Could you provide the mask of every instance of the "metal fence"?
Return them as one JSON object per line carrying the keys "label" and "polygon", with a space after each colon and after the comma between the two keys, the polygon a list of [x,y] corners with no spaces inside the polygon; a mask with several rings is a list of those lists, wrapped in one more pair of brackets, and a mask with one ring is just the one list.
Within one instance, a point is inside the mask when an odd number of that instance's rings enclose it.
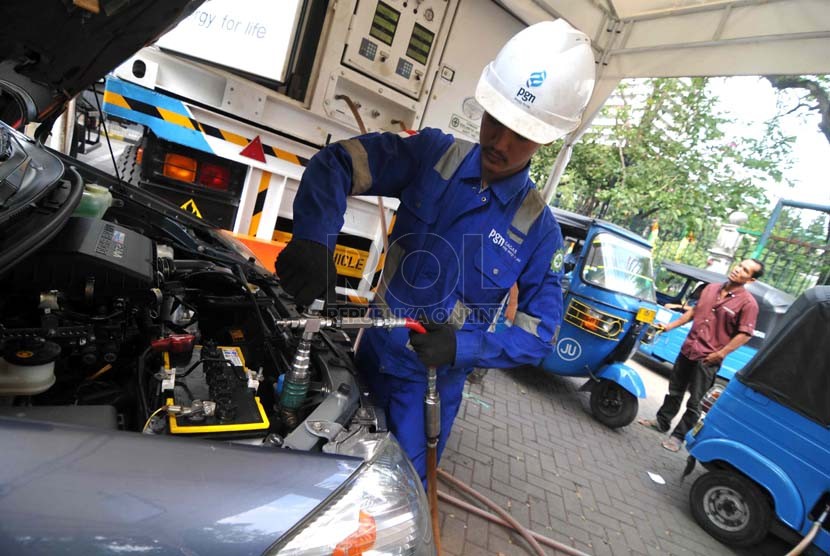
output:
{"label": "metal fence", "polygon": [[[771,285],[796,296],[814,285],[830,284],[830,243],[805,240],[791,237],[793,230],[782,230],[776,229],[776,233],[770,236],[758,257],[765,265],[765,275],[762,280]],[[714,227],[704,231],[700,234],[669,233],[661,232],[653,251],[654,260],[658,264],[665,259],[680,262],[702,268],[706,267],[710,255],[708,251],[717,238],[718,229]],[[737,261],[754,257],[760,234],[758,231],[741,230],[742,238],[735,255]]]}

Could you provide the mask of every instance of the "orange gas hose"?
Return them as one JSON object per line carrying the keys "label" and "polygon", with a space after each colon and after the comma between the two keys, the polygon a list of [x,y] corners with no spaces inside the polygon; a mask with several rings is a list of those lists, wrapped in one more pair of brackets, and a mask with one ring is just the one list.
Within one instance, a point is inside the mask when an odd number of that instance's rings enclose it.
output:
{"label": "orange gas hose", "polygon": [[830,513],[830,505],[827,505],[821,515],[813,524],[807,534],[791,551],[786,554],[786,556],[798,556],[811,544],[821,528],[823,523],[827,518]]}
{"label": "orange gas hose", "polygon": [[[365,135],[368,131],[360,115],[357,104],[347,95],[341,94],[335,96],[335,100],[342,100],[346,103],[353,115],[357,124],[361,134]],[[379,217],[382,230],[382,236],[384,248],[383,252],[388,254],[389,247],[388,242],[388,235],[390,232],[388,228],[385,213],[385,208],[383,200],[381,196],[377,196]],[[364,333],[364,329],[360,329],[357,334],[353,347],[354,351],[357,351],[361,342]]]}
{"label": "orange gas hose", "polygon": [[439,476],[461,491],[473,497],[493,510],[526,540],[537,554],[541,556],[545,556],[545,552],[529,531],[520,524],[508,513],[496,504],[479,493],[467,485],[455,478],[444,470],[438,469],[437,472]]}
{"label": "orange gas hose", "polygon": [[[500,525],[512,528],[509,522],[476,506],[439,490],[438,495],[439,499],[454,505],[475,515],[483,518]],[[571,556],[590,556],[583,552],[550,538],[529,530],[528,533],[536,539],[540,543],[555,549]]]}
{"label": "orange gas hose", "polygon": [[440,526],[439,521],[438,501],[437,478],[437,446],[427,447],[427,492],[435,544],[437,556],[441,556]]}

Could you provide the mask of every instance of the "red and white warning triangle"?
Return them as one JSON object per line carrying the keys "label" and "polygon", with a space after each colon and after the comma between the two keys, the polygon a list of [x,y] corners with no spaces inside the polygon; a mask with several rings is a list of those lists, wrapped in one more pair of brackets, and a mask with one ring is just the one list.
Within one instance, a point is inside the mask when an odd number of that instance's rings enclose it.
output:
{"label": "red and white warning triangle", "polygon": [[256,136],[239,154],[246,157],[256,160],[262,163],[266,163],[265,155],[260,137]]}

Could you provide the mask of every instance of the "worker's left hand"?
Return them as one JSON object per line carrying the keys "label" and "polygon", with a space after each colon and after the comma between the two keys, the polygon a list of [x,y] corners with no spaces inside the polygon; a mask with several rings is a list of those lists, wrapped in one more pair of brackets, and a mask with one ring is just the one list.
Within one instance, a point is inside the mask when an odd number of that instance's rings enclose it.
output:
{"label": "worker's left hand", "polygon": [[410,342],[422,363],[429,367],[436,367],[454,364],[456,353],[456,330],[454,326],[446,323],[441,324],[428,322],[423,324],[427,334],[420,334],[413,331],[410,332]]}

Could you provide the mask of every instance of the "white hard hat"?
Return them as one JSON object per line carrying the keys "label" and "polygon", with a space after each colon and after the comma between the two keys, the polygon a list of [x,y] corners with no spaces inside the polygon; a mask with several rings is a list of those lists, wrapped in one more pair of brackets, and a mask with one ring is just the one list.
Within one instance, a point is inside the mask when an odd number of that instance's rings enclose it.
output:
{"label": "white hard hat", "polygon": [[476,89],[475,97],[485,110],[500,122],[518,134],[537,143],[546,144],[562,137],[577,127],[593,90],[595,78],[595,62],[588,37],[562,20],[539,22],[524,29],[508,41],[495,58],[483,71]]}

